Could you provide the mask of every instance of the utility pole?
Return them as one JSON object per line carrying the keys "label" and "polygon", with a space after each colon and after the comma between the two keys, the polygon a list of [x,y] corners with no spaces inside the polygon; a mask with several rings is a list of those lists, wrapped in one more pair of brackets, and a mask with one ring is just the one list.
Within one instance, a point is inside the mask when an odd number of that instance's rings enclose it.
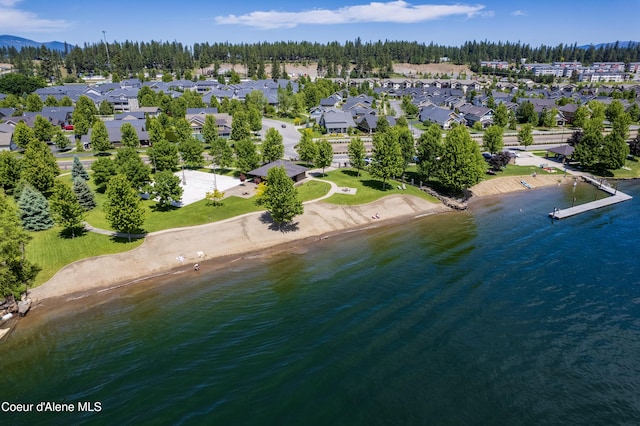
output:
{"label": "utility pole", "polygon": [[105,48],[107,57],[107,63],[109,70],[111,70],[109,54],[107,41],[106,36],[106,31],[104,30],[102,30],[103,35],[105,44]]}

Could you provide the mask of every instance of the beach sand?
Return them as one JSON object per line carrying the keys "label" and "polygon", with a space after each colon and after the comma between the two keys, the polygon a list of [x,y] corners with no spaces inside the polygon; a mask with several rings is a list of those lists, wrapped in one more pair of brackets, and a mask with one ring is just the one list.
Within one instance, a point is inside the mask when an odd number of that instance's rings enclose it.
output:
{"label": "beach sand", "polygon": [[[83,259],[66,266],[47,282],[40,286],[30,290],[29,294],[36,306],[45,300],[55,298],[72,299],[133,283],[141,280],[159,276],[179,270],[193,270],[193,266],[198,263],[202,272],[212,261],[229,262],[239,257],[277,251],[281,247],[303,244],[308,240],[324,239],[331,235],[349,230],[379,226],[397,221],[404,221],[422,215],[450,211],[446,206],[413,196],[405,195],[393,195],[369,204],[354,206],[340,206],[322,202],[305,204],[304,214],[294,218],[294,224],[281,230],[271,223],[268,214],[261,212],[248,214],[223,221],[198,226],[168,230],[150,234],[142,245],[128,252]],[[374,218],[377,213],[381,219]]]}
{"label": "beach sand", "polygon": [[[83,259],[66,266],[47,282],[29,292],[36,306],[49,299],[71,300],[172,273],[192,270],[197,262],[203,271],[242,258],[279,252],[348,231],[398,223],[420,216],[451,211],[446,206],[409,195],[393,195],[368,204],[356,206],[340,206],[323,202],[305,204],[304,213],[294,219],[294,225],[280,230],[271,223],[268,214],[263,212],[251,213],[223,221],[192,227],[172,229],[148,235],[142,245],[128,252]],[[573,177],[541,175],[534,177],[501,177],[485,181],[469,189],[472,195],[477,197],[526,190],[520,181],[524,179],[533,189],[573,182]]]}

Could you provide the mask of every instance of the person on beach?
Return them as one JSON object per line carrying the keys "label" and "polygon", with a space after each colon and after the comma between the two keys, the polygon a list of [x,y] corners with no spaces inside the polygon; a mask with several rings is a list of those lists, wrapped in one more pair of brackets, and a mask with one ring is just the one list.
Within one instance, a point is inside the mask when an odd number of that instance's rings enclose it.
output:
{"label": "person on beach", "polygon": [[193,269],[194,267],[194,271],[198,271],[199,269],[199,265],[197,262],[195,265],[194,263]]}

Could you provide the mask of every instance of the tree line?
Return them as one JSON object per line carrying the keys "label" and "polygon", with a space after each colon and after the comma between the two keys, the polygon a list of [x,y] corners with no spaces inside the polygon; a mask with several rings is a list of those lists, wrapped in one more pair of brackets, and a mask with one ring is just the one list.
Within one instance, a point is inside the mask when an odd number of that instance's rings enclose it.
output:
{"label": "tree line", "polygon": [[270,68],[272,74],[281,75],[281,64],[293,62],[316,62],[321,73],[329,77],[367,77],[372,76],[387,77],[391,74],[393,63],[427,64],[442,62],[443,58],[455,64],[468,65],[477,69],[481,61],[499,59],[518,64],[521,58],[526,58],[528,62],[579,61],[586,65],[596,62],[640,62],[640,43],[622,45],[618,42],[597,47],[592,45],[586,48],[571,44],[546,45],[534,46],[519,42],[469,41],[460,46],[451,46],[413,41],[363,41],[359,38],[352,41],[323,43],[302,41],[290,41],[253,43],[203,42],[189,46],[175,41],[171,42],[152,41],[148,42],[131,41],[104,43],[86,43],[82,46],[65,45],[65,51],[56,51],[44,47],[23,47],[20,51],[13,47],[0,47],[0,57],[14,65],[18,72],[27,75],[38,75],[49,81],[61,81],[60,69],[64,68],[71,79],[80,76],[105,73],[114,73],[124,77],[167,72],[179,75],[196,68],[204,69],[212,66],[217,73],[222,63],[240,64],[244,66],[249,77],[258,76]]}

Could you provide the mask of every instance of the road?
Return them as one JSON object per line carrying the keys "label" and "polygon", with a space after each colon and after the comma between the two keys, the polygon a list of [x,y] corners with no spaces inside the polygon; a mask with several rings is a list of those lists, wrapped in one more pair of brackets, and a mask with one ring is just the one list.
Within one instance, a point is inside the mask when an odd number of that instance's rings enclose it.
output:
{"label": "road", "polygon": [[260,133],[261,138],[264,139],[267,129],[274,128],[283,136],[283,143],[285,148],[284,159],[293,159],[299,157],[294,147],[300,140],[301,135],[298,129],[303,127],[297,127],[289,123],[285,123],[282,121],[272,119],[264,118],[263,117],[262,122],[263,127]]}

